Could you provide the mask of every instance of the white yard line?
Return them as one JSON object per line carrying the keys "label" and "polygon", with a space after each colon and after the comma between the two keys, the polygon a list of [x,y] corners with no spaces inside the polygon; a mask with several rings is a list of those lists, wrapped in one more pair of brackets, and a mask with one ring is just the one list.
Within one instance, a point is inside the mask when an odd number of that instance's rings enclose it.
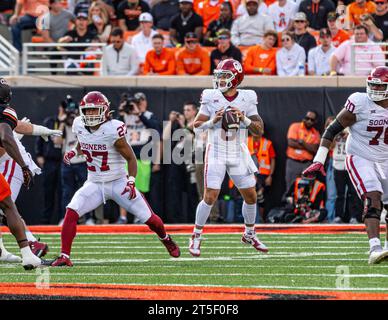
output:
{"label": "white yard line", "polygon": [[[120,276],[129,277],[146,277],[165,276],[188,277],[229,277],[233,276],[240,277],[260,276],[277,277],[334,277],[338,278],[339,274],[325,274],[293,273],[120,273]],[[102,276],[113,276],[115,277],[119,274],[115,273],[59,273],[52,271],[50,273],[51,276],[66,276],[64,277],[73,276],[99,277]],[[341,277],[348,278],[388,278],[388,274],[341,274]],[[20,276],[36,276],[35,274],[21,273],[11,272],[13,273],[7,273],[5,276],[15,275]]]}

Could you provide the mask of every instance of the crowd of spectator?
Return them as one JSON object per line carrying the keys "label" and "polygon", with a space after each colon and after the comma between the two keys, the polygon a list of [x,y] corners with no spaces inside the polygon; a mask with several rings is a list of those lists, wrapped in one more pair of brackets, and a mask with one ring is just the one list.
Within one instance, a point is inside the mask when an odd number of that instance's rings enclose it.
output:
{"label": "crowd of spectator", "polygon": [[[388,0],[358,0],[346,2],[331,0],[169,0],[6,0],[0,4],[0,23],[10,26],[14,46],[22,52],[22,30],[33,29],[42,36],[40,41],[50,43],[80,43],[99,42],[108,44],[104,47],[104,75],[209,75],[219,60],[232,57],[242,62],[249,74],[279,75],[283,76],[306,75],[365,75],[374,67],[385,62],[385,56],[380,43],[388,39]],[[355,69],[351,64],[351,49],[353,45],[355,54]],[[356,42],[364,45],[354,46]]]}

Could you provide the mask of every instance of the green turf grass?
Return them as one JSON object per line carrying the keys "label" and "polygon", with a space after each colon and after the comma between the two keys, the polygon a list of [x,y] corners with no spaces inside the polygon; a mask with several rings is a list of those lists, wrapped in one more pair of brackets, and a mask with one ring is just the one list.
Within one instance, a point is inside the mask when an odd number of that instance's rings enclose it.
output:
{"label": "green turf grass", "polygon": [[[323,235],[317,234],[261,234],[260,239],[269,246],[270,251],[267,255],[257,252],[251,247],[240,243],[240,234],[205,234],[200,258],[192,258],[187,249],[189,235],[173,235],[174,240],[181,246],[182,256],[178,259],[170,258],[164,247],[154,235],[144,235],[130,234],[126,235],[84,234],[76,236],[71,258],[75,266],[71,268],[49,268],[50,283],[94,283],[117,284],[151,284],[233,286],[281,289],[332,290],[341,290],[359,292],[373,292],[388,293],[388,261],[379,265],[368,266],[368,243],[364,234]],[[0,282],[36,282],[37,271],[24,271],[20,265],[0,263]],[[49,243],[50,251],[46,258],[52,259],[60,252],[60,235],[41,235],[42,241]],[[16,244],[11,235],[4,235],[4,243],[9,251],[19,254]],[[339,278],[341,271],[349,269],[349,288],[337,288],[337,284],[347,284]]]}

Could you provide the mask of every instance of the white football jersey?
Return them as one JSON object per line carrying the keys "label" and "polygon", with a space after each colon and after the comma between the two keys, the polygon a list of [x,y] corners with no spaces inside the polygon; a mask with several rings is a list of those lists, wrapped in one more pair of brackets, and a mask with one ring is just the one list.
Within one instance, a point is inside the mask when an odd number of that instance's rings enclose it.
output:
{"label": "white football jersey", "polygon": [[346,153],[352,155],[356,155],[371,161],[378,162],[384,162],[388,161],[388,110],[378,105],[368,98],[367,94],[358,92],[349,96],[349,97],[345,105],[346,110],[356,115],[356,123],[349,127],[350,134],[346,144]]}
{"label": "white football jersey", "polygon": [[[214,89],[205,89],[202,94],[201,99],[201,105],[199,113],[207,116],[211,119],[213,119],[216,112],[222,109],[226,109],[228,107],[235,107],[237,108],[248,117],[254,115],[258,115],[257,104],[257,96],[254,90],[244,90],[238,89],[238,95],[233,101],[229,102],[224,96],[220,90]],[[240,129],[236,132],[229,131],[225,132],[222,128],[222,119],[215,124],[213,128],[209,129],[208,143],[214,146],[215,150],[228,155],[228,157],[238,156],[241,152],[241,145],[246,144],[248,131],[243,123],[240,124]]]}
{"label": "white football jersey", "polygon": [[[13,132],[14,136],[14,138],[18,147],[20,153],[25,163],[25,164],[29,166],[29,168],[34,175],[37,174],[37,175],[41,174],[41,170],[32,159],[32,158],[31,154],[27,152],[25,148],[20,141],[16,132]],[[8,160],[9,160],[13,159],[5,152],[0,158],[0,164],[1,164]]]}
{"label": "white football jersey", "polygon": [[101,124],[97,131],[93,132],[86,128],[80,116],[74,119],[72,130],[75,135],[76,135],[81,149],[87,160],[88,174],[88,180],[95,182],[109,182],[126,176],[126,161],[116,149],[114,145],[117,140],[124,137],[125,139],[126,131],[126,127],[123,122],[116,120],[111,120]]}
{"label": "white football jersey", "polygon": [[295,2],[291,0],[287,0],[286,4],[282,7],[280,7],[278,1],[277,1],[269,6],[268,11],[268,15],[271,16],[275,24],[276,30],[277,32],[281,32],[285,30],[288,26],[290,20],[293,19],[294,15],[298,12],[298,6]]}

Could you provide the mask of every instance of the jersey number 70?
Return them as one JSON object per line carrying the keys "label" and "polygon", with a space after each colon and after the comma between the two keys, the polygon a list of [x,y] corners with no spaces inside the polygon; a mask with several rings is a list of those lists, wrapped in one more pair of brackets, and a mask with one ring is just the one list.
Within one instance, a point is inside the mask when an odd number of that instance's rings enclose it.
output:
{"label": "jersey number 70", "polygon": [[369,145],[379,145],[379,139],[385,128],[384,137],[384,143],[387,144],[388,144],[388,127],[386,128],[383,127],[385,126],[368,126],[367,129],[368,132],[372,132],[376,131],[376,135],[369,141]]}

